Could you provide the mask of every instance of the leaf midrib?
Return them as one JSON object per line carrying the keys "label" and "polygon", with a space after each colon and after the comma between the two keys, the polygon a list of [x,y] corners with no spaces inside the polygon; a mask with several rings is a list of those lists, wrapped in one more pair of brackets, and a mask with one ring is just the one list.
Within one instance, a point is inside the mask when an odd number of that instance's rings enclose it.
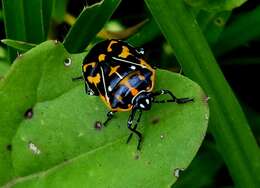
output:
{"label": "leaf midrib", "polygon": [[77,160],[85,157],[88,155],[90,155],[98,151],[103,150],[116,144],[120,143],[122,140],[127,138],[129,136],[125,135],[127,136],[121,136],[120,138],[116,139],[115,140],[99,146],[94,149],[88,151],[80,154],[67,160],[68,161],[64,161],[53,166],[52,167],[45,170],[34,173],[33,174],[22,177],[18,177],[13,179],[3,186],[2,188],[7,188],[11,187],[16,184],[19,183],[32,179],[36,177],[43,177],[56,170],[57,169],[61,168]]}

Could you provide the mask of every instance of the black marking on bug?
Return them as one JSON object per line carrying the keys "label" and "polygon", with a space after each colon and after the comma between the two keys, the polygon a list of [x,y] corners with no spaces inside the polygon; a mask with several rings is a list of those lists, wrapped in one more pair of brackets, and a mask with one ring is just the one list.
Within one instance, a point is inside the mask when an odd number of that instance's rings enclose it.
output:
{"label": "black marking on bug", "polygon": [[27,110],[26,111],[24,114],[24,117],[28,119],[31,119],[33,116],[33,110],[34,109],[30,108]]}

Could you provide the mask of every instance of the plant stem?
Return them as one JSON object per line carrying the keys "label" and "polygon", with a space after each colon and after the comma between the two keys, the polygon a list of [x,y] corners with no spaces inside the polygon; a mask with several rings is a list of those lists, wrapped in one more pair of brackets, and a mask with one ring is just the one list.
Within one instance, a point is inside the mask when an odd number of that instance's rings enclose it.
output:
{"label": "plant stem", "polygon": [[147,4],[164,35],[175,51],[177,59],[181,64],[185,74],[200,84],[204,89],[210,98],[209,102],[211,114],[210,121],[210,128],[222,156],[227,165],[235,184],[240,187],[258,187],[260,184],[259,176],[260,172],[260,164],[259,149],[247,122],[244,114],[234,94],[225,79],[206,41],[195,19],[191,13],[190,8],[186,6],[182,0],[169,1],[163,0],[146,0]]}

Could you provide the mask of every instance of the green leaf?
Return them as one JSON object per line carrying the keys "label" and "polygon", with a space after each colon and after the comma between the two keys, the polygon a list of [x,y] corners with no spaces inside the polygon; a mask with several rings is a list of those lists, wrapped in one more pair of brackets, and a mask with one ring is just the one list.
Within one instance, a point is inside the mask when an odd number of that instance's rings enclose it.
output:
{"label": "green leaf", "polygon": [[259,128],[260,121],[260,117],[258,112],[248,106],[244,104],[243,107],[243,109],[245,112],[249,122],[252,127],[253,133],[255,134],[256,138],[258,141],[259,143],[260,139],[260,126]]}
{"label": "green leaf", "polygon": [[205,37],[210,45],[213,46],[218,40],[221,34],[224,29],[225,25],[229,18],[231,14],[231,11],[227,11],[215,13],[204,11],[200,11],[198,15],[197,16],[197,20],[203,32]]}
{"label": "green leaf", "polygon": [[11,39],[16,39],[24,41],[38,43],[44,40],[43,20],[42,9],[42,0],[35,0],[31,2],[24,0],[16,1],[12,0],[6,1],[3,0],[3,6],[5,17],[5,25],[7,37]]}
{"label": "green leaf", "polygon": [[34,44],[26,42],[20,41],[9,39],[4,39],[0,41],[5,44],[6,44],[6,45],[15,49],[22,52],[25,52],[36,46],[36,44]]}
{"label": "green leaf", "polygon": [[[45,1],[43,4],[43,0],[36,0],[32,1],[22,0],[17,1],[15,0],[7,0],[9,1],[2,0],[5,21],[4,19],[5,26],[6,36],[9,39],[29,42],[32,43],[39,43],[45,40],[46,35],[48,27],[47,26],[50,19],[49,11],[51,11],[50,6],[52,0]],[[16,51],[12,49],[9,49],[9,58],[12,62],[16,57]]]}
{"label": "green leaf", "polygon": [[121,0],[104,0],[100,2],[85,8],[84,9],[78,17],[75,23],[71,28],[69,32],[65,38],[63,43],[65,47],[69,52],[74,53],[83,51],[88,45],[91,41],[102,28],[106,22],[111,16],[119,4],[120,4]]}
{"label": "green leaf", "polygon": [[242,4],[246,2],[246,0],[211,0],[184,0],[187,4],[198,9],[201,9],[214,12],[227,11],[233,10],[233,9],[238,7],[242,5]]}
{"label": "green leaf", "polygon": [[1,9],[0,12],[0,20],[3,20],[3,13]]}
{"label": "green leaf", "polygon": [[[48,35],[49,31],[49,30],[51,19],[52,14],[53,10],[53,5],[55,0],[42,0],[42,4],[43,18],[44,34],[44,39],[46,39]],[[63,0],[61,1],[59,2],[61,2],[65,1]]]}
{"label": "green leaf", "polygon": [[[26,41],[26,36],[25,23],[23,13],[23,1],[19,1],[9,0],[8,1],[2,0],[3,11],[4,15],[4,20],[6,37],[12,39],[17,40]],[[11,62],[16,58],[17,54],[15,50],[8,48],[9,56],[9,61]]]}
{"label": "green leaf", "polygon": [[[75,87],[76,83],[71,83],[71,78],[77,76],[81,69],[79,60],[73,60],[79,58],[79,55],[76,57],[69,55],[61,44],[54,41],[50,41],[44,43],[28,52],[18,57],[3,81],[0,82],[0,128],[0,185],[12,178],[15,174],[12,166],[11,151],[11,142],[16,132],[20,122],[24,119],[24,115],[26,111],[34,106],[37,101],[46,100],[50,100],[55,97],[60,95],[71,88]],[[69,69],[65,67],[63,61],[70,56],[74,62],[78,62],[77,66],[73,64],[74,69]],[[52,78],[54,82],[45,82],[46,78]]]}
{"label": "green leaf", "polygon": [[0,60],[3,59],[7,58],[6,57],[6,51],[1,45],[0,48]]}
{"label": "green leaf", "polygon": [[55,21],[59,23],[59,22],[63,22],[64,21],[65,13],[66,15],[67,6],[69,1],[67,0],[52,0],[54,1],[53,4],[53,12],[52,14]]}
{"label": "green leaf", "polygon": [[260,157],[259,148],[253,135],[243,112],[234,94],[225,79],[200,29],[189,8],[184,4],[182,0],[169,1],[163,0],[146,0],[147,4],[160,27],[164,35],[174,50],[177,58],[181,65],[186,75],[201,84],[210,98],[209,103],[211,111],[210,125],[210,129],[215,139],[220,152],[228,167],[235,184],[240,187],[258,187],[260,184]]}
{"label": "green leaf", "polygon": [[[0,86],[0,115],[0,164],[0,179],[2,184],[13,177],[5,186],[24,187],[42,186],[55,187],[101,187],[107,185],[113,187],[121,187],[126,184],[132,187],[152,187],[165,187],[172,184],[176,179],[173,174],[176,168],[186,168],[194,157],[205,135],[208,119],[208,108],[204,93],[198,85],[187,78],[180,75],[161,70],[157,70],[156,89],[164,88],[169,89],[179,97],[194,97],[194,102],[179,105],[171,103],[165,104],[155,104],[150,112],[145,112],[138,129],[143,133],[144,139],[141,152],[136,151],[137,140],[134,136],[129,145],[125,143],[129,133],[127,126],[128,113],[117,113],[115,119],[107,126],[100,130],[94,128],[96,121],[104,121],[107,110],[105,106],[98,97],[86,96],[83,83],[75,83],[70,79],[81,74],[81,62],[86,54],[78,54],[72,55],[67,53],[61,44],[50,41],[41,44],[24,54],[16,60],[4,81]],[[64,66],[64,60],[69,57],[73,58],[71,66]]]}
{"label": "green leaf", "polygon": [[140,30],[128,39],[126,40],[130,43],[135,46],[141,46],[150,41],[154,39],[155,37],[160,35],[161,33],[154,19],[153,18],[149,18],[149,21],[143,26],[142,26]]}
{"label": "green leaf", "polygon": [[[210,187],[214,187],[216,182],[216,177],[217,173],[223,164],[223,162],[218,152],[217,152],[215,147],[213,148],[205,147],[201,146],[200,150],[190,165],[187,169],[187,170],[183,172],[181,170],[180,175],[180,177],[176,183],[171,187],[174,188],[186,188],[190,187],[195,188]],[[204,141],[203,144],[208,143]],[[202,148],[203,151],[201,151]]]}
{"label": "green leaf", "polygon": [[[26,37],[26,42],[36,43],[37,44],[45,40],[44,22],[43,17],[43,8],[42,1],[44,0],[35,0],[31,1],[23,0],[23,14],[25,23]],[[14,2],[13,2],[14,4],[16,3]]]}
{"label": "green leaf", "polygon": [[242,45],[247,45],[247,43],[251,41],[260,37],[260,6],[258,6],[258,7],[251,11],[243,14],[241,14],[234,20],[225,28],[220,37],[218,42],[214,48],[215,54],[218,55],[222,55]]}
{"label": "green leaf", "polygon": [[10,65],[5,62],[1,60],[0,61],[0,80],[1,82],[3,78],[9,69],[10,67]]}

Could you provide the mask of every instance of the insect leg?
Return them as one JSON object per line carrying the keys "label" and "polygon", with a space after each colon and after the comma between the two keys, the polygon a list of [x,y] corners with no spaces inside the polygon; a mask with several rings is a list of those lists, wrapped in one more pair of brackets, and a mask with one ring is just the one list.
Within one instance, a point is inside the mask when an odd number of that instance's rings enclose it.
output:
{"label": "insect leg", "polygon": [[107,114],[107,118],[105,122],[103,124],[105,127],[109,121],[113,118],[115,113],[117,112],[113,111],[115,112],[112,111],[109,111]]}
{"label": "insect leg", "polygon": [[140,150],[140,146],[142,139],[142,134],[137,130],[136,129],[138,125],[138,124],[140,121],[142,115],[142,111],[140,109],[139,111],[139,115],[136,121],[136,122],[132,128],[133,121],[135,118],[135,116],[137,109],[133,109],[129,117],[128,122],[128,128],[133,132],[131,133],[130,134],[127,140],[127,142],[128,144],[131,139],[133,134],[135,133],[138,137],[137,151],[138,150]]}
{"label": "insect leg", "polygon": [[[140,121],[142,115],[142,111],[139,111],[139,115],[137,120],[133,128],[135,131],[137,127],[137,126]],[[127,142],[128,144],[131,139],[133,134],[133,131],[129,136],[127,140]]]}
{"label": "insect leg", "polygon": [[72,81],[84,80],[84,77],[82,76],[78,76],[80,77],[74,77],[73,76]]}
{"label": "insect leg", "polygon": [[161,100],[159,101],[155,100],[152,102],[157,103],[173,102],[175,102],[178,104],[181,104],[186,103],[191,101],[195,101],[194,100],[193,98],[177,98],[171,91],[163,89],[160,90],[153,93],[152,94],[153,98],[154,97],[161,95],[171,95],[169,96],[173,99],[165,100]]}

